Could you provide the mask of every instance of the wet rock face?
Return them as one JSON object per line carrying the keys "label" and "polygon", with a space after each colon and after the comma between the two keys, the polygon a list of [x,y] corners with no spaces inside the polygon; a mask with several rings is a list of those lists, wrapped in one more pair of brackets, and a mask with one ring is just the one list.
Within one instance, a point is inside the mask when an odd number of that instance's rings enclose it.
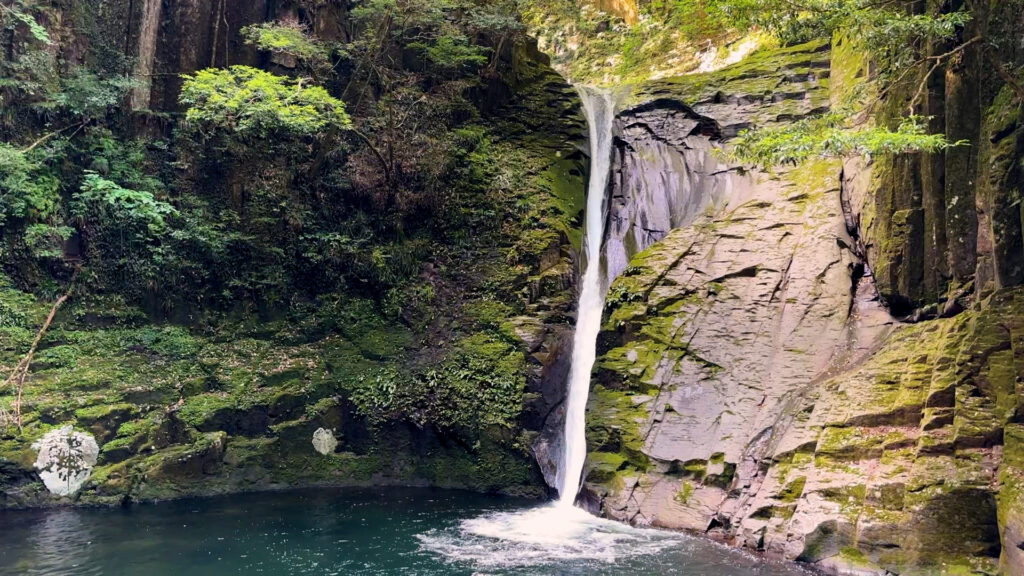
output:
{"label": "wet rock face", "polygon": [[539,432],[531,447],[536,462],[547,486],[553,490],[557,483],[557,471],[563,449],[566,389],[571,361],[572,339],[572,330],[550,330],[543,356],[544,362],[531,366],[532,377],[530,381],[531,389],[535,399],[526,406],[524,425],[526,429]]}
{"label": "wet rock face", "polygon": [[94,438],[88,434],[76,431],[69,425],[49,432],[31,446],[39,452],[34,466],[47,489],[53,494],[59,496],[67,496],[75,494],[85,483],[91,475],[98,458],[99,448]]}
{"label": "wet rock face", "polygon": [[699,114],[688,106],[675,100],[659,99],[622,112],[616,124],[617,135],[612,170],[607,238],[605,247],[606,279],[614,279],[624,270],[630,258],[663,238],[673,229],[690,224],[705,210],[720,204],[746,181],[713,155],[712,142],[720,138],[720,127],[713,119]]}
{"label": "wet rock face", "polygon": [[857,339],[847,329],[853,304],[852,278],[858,263],[849,246],[839,202],[839,165],[824,161],[778,177],[752,175],[753,198],[726,204],[718,214],[702,216],[635,257],[610,292],[596,387],[590,415],[590,439],[595,453],[623,456],[610,470],[599,466],[602,456],[593,458],[593,490],[604,495],[603,508],[608,515],[633,522],[706,531],[730,516],[725,510],[738,505],[737,495],[756,490],[764,472],[764,463],[777,448],[782,430],[801,415],[800,397],[812,391],[816,377],[842,361]]}
{"label": "wet rock face", "polygon": [[[827,379],[801,400],[800,417],[787,428],[772,456],[761,464],[768,467],[759,486],[732,513],[732,526],[740,540],[773,551],[832,566],[855,558],[863,567],[912,574],[936,574],[940,566],[957,563],[995,572],[1002,535],[1004,559],[1015,553],[1006,545],[1019,539],[1018,524],[1012,513],[1019,508],[1020,461],[1012,457],[1019,449],[1012,435],[1018,426],[1006,424],[1022,406],[1014,340],[1023,320],[1020,289],[998,293],[958,317],[897,328],[868,359]],[[1019,575],[1021,567],[1005,572]],[[999,517],[1008,519],[1000,529]],[[799,480],[800,490],[790,489]]]}
{"label": "wet rock face", "polygon": [[[764,70],[722,71],[722,86],[731,86],[735,93],[703,92],[694,86],[654,87],[651,100],[622,113],[607,247],[609,272],[623,272],[610,289],[594,393],[588,417],[592,453],[587,477],[588,501],[597,502],[605,514],[631,522],[705,531],[728,521],[741,493],[754,492],[783,429],[799,416],[799,398],[811,388],[816,377],[854,354],[863,335],[847,330],[856,295],[852,288],[860,267],[840,202],[841,168],[839,162],[815,162],[796,170],[775,173],[745,172],[720,160],[712,148],[755,118],[771,123],[814,112],[824,98],[815,73],[829,57],[813,44],[765,62]],[[764,88],[763,76],[775,75],[780,98],[750,92]],[[755,86],[729,79],[756,78]]]}

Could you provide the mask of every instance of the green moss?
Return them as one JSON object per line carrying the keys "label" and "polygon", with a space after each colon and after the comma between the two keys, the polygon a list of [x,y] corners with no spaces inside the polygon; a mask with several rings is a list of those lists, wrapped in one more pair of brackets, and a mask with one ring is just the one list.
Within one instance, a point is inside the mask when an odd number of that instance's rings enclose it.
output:
{"label": "green moss", "polygon": [[911,431],[892,428],[853,427],[827,427],[821,432],[816,451],[818,455],[825,455],[836,459],[857,460],[878,457],[886,450],[903,448],[915,444],[916,440]]}
{"label": "green moss", "polygon": [[206,422],[219,410],[239,406],[239,401],[231,396],[221,393],[211,393],[198,395],[188,398],[178,412],[178,417],[187,424],[197,428]]}
{"label": "green moss", "polygon": [[510,264],[519,264],[523,263],[536,266],[540,261],[541,255],[551,250],[558,250],[560,243],[560,236],[555,230],[540,228],[539,229],[527,230],[521,235],[516,243],[508,252],[506,258]]}
{"label": "green moss", "polygon": [[340,405],[340,400],[336,397],[327,397],[319,400],[314,403],[307,405],[305,411],[306,418],[316,418],[331,410],[338,408]]}
{"label": "green moss", "polygon": [[[821,49],[830,42],[826,40],[817,40],[804,44],[781,48],[764,48],[750,55],[738,63],[714,72],[703,74],[695,74],[650,82],[639,87],[634,95],[634,101],[642,101],[661,96],[673,95],[687,102],[695,102],[709,99],[719,92],[728,95],[745,95],[760,97],[773,94],[788,76],[802,76],[814,70],[823,70],[829,66],[829,52]],[[819,84],[805,87],[810,90],[821,88]],[[824,98],[828,97],[826,88]]]}
{"label": "green moss", "polygon": [[93,421],[100,420],[118,412],[132,413],[137,409],[135,405],[123,403],[118,404],[104,405],[97,405],[79,409],[75,411],[75,417],[80,420],[89,421]]}
{"label": "green moss", "polygon": [[534,185],[549,191],[552,196],[552,207],[563,217],[557,221],[565,223],[556,228],[566,235],[574,249],[579,250],[581,245],[583,226],[569,225],[569,223],[581,218],[584,206],[584,197],[582,193],[581,179],[577,162],[560,157],[546,169],[537,175]]}
{"label": "green moss", "polygon": [[863,551],[858,548],[850,546],[845,546],[840,549],[840,558],[845,562],[856,567],[868,567],[873,565],[868,556]]}
{"label": "green moss", "polygon": [[105,443],[100,450],[105,453],[122,450],[129,449],[134,442],[134,438],[120,437]]}
{"label": "green moss", "polygon": [[618,473],[628,467],[628,461],[623,455],[615,453],[601,452],[592,452],[587,455],[586,465],[585,468],[587,471],[585,479],[588,483],[599,484],[607,484],[612,482],[616,477]]}
{"label": "green moss", "polygon": [[70,370],[76,367],[80,352],[76,347],[65,345],[58,345],[38,351],[34,358],[34,364],[36,369],[44,368],[49,369]]}
{"label": "green moss", "polygon": [[834,103],[851,105],[850,99],[856,97],[859,89],[863,86],[869,72],[869,64],[868,52],[861,47],[854,41],[838,32],[832,41],[831,62],[831,95]]}
{"label": "green moss", "polygon": [[842,161],[837,159],[814,159],[803,163],[795,169],[787,173],[786,177],[795,185],[795,192],[793,196],[801,197],[809,200],[820,197],[828,191],[839,187],[842,173]]}
{"label": "green moss", "polygon": [[685,473],[691,475],[698,480],[703,479],[707,471],[707,462],[703,460],[692,460],[684,463],[682,468]]}
{"label": "green moss", "polygon": [[643,404],[634,402],[633,393],[609,389],[598,384],[592,390],[588,404],[587,434],[588,453],[605,452],[619,455],[632,470],[645,471],[649,465],[649,459],[643,451],[644,442],[640,429],[641,423],[646,422],[647,412]]}
{"label": "green moss", "polygon": [[493,328],[501,327],[502,323],[515,313],[514,309],[506,303],[490,300],[481,300],[467,303],[464,309],[468,317],[474,321],[486,327]]}
{"label": "green moss", "polygon": [[186,328],[175,326],[167,326],[163,327],[147,327],[124,333],[121,346],[132,347],[168,358],[190,358],[198,353],[202,345],[202,341],[196,338]]}
{"label": "green moss", "polygon": [[781,490],[777,497],[777,498],[783,502],[789,503],[794,502],[802,496],[807,478],[804,476],[800,476],[789,483]]}

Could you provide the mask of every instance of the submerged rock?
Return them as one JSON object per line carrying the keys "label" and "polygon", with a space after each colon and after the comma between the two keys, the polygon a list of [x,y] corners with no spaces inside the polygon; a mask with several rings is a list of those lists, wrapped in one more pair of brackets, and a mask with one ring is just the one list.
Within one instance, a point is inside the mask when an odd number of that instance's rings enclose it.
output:
{"label": "submerged rock", "polygon": [[39,452],[34,465],[47,489],[52,493],[59,496],[68,496],[76,493],[90,477],[98,458],[99,448],[93,436],[80,432],[75,432],[71,424],[49,432],[31,446]]}
{"label": "submerged rock", "polygon": [[332,431],[324,428],[318,428],[314,433],[312,437],[312,443],[315,450],[322,455],[333,453],[338,444],[338,441],[335,437]]}

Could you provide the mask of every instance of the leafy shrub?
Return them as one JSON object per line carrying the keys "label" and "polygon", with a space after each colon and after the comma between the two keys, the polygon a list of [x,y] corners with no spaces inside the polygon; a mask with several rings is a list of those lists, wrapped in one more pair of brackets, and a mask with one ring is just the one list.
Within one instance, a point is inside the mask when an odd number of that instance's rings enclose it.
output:
{"label": "leafy shrub", "polygon": [[59,184],[58,180],[46,170],[42,163],[33,159],[27,154],[7,143],[0,143],[0,228],[10,219],[23,219],[33,221],[47,220],[57,213],[60,205]]}
{"label": "leafy shrub", "polygon": [[227,69],[205,69],[185,77],[179,101],[188,106],[185,120],[203,129],[224,130],[242,135],[263,138],[279,132],[299,136],[314,136],[331,127],[346,127],[351,123],[343,102],[333,97],[323,88],[247,66],[233,66]]}
{"label": "leafy shrub", "polygon": [[169,227],[168,219],[179,214],[173,206],[155,198],[151,192],[128,189],[93,172],[86,170],[80,190],[72,198],[71,213],[77,220],[88,248],[88,260],[94,271],[107,281],[115,281],[127,291],[136,296],[147,290],[158,275],[163,257],[162,241],[166,238]]}
{"label": "leafy shrub", "polygon": [[119,228],[134,226],[138,235],[142,228],[151,235],[157,235],[167,230],[166,217],[177,214],[177,210],[167,203],[157,200],[149,192],[127,189],[90,171],[86,171],[80,191],[75,197],[77,215],[82,216],[92,215],[104,223],[116,224]]}
{"label": "leafy shrub", "polygon": [[241,31],[247,42],[263,50],[296,58],[314,67],[322,67],[328,63],[329,49],[321,42],[309,36],[304,27],[298,23],[280,22],[270,22],[243,27]]}
{"label": "leafy shrub", "polygon": [[833,113],[811,119],[800,120],[777,128],[743,131],[732,143],[731,155],[737,160],[770,168],[782,164],[798,164],[815,157],[843,157],[856,154],[867,156],[922,151],[935,152],[952,146],[942,134],[928,134],[926,125],[920,117],[907,117],[894,132],[881,127],[847,128],[845,116]]}

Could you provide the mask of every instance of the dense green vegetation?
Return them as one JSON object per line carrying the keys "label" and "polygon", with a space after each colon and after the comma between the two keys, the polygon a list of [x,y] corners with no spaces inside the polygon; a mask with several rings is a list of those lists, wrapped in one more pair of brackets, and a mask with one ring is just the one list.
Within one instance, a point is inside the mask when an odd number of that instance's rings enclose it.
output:
{"label": "dense green vegetation", "polygon": [[[721,57],[742,43],[793,45],[815,39],[838,37],[856,46],[872,64],[870,76],[848,87],[830,114],[770,131],[751,130],[741,136],[730,151],[734,160],[767,167],[819,157],[890,154],[896,152],[939,151],[964,142],[948,142],[944,135],[928,133],[928,118],[920,116],[930,77],[971,49],[982,50],[988,63],[1006,79],[1020,74],[998,57],[999,44],[971,27],[972,10],[981,9],[970,2],[939,6],[935,3],[895,2],[880,3],[873,0],[717,0],[698,2],[690,0],[660,0],[637,3],[641,17],[637,23],[627,23],[615,16],[598,12],[589,5],[561,0],[539,0],[527,3],[527,22],[561,59],[562,71],[579,81],[589,83],[635,83],[696,70],[705,59],[699,51],[711,58],[702,63],[714,65],[716,49]],[[902,108],[879,122],[872,121],[887,94],[907,92]],[[1018,99],[1024,98],[1024,92],[1016,82]]]}
{"label": "dense green vegetation", "polygon": [[[551,254],[560,263],[552,277],[567,273],[560,246],[570,244],[581,203],[581,173],[569,139],[582,131],[567,87],[527,51],[512,2],[367,0],[331,16],[348,27],[346,40],[318,37],[304,18],[253,23],[237,35],[259,54],[256,60],[186,73],[177,100],[158,110],[129,110],[129,95],[143,80],[87,7],[45,0],[0,3],[0,101],[0,364],[5,379],[28,351],[58,296],[70,295],[41,341],[26,374],[0,387],[0,459],[22,463],[32,440],[62,421],[93,429],[104,446],[97,482],[110,490],[164,497],[189,487],[164,478],[162,454],[208,454],[224,444],[209,435],[226,430],[240,463],[275,470],[267,483],[312,465],[320,468],[307,481],[364,481],[373,473],[488,489],[537,485],[519,425],[527,395],[527,354],[516,326],[531,300],[542,296]],[[310,464],[309,436],[318,425],[346,431],[345,457]],[[443,439],[442,446],[410,448],[410,429]],[[281,463],[295,434],[302,461]],[[412,455],[404,461],[377,458],[376,450]]]}

